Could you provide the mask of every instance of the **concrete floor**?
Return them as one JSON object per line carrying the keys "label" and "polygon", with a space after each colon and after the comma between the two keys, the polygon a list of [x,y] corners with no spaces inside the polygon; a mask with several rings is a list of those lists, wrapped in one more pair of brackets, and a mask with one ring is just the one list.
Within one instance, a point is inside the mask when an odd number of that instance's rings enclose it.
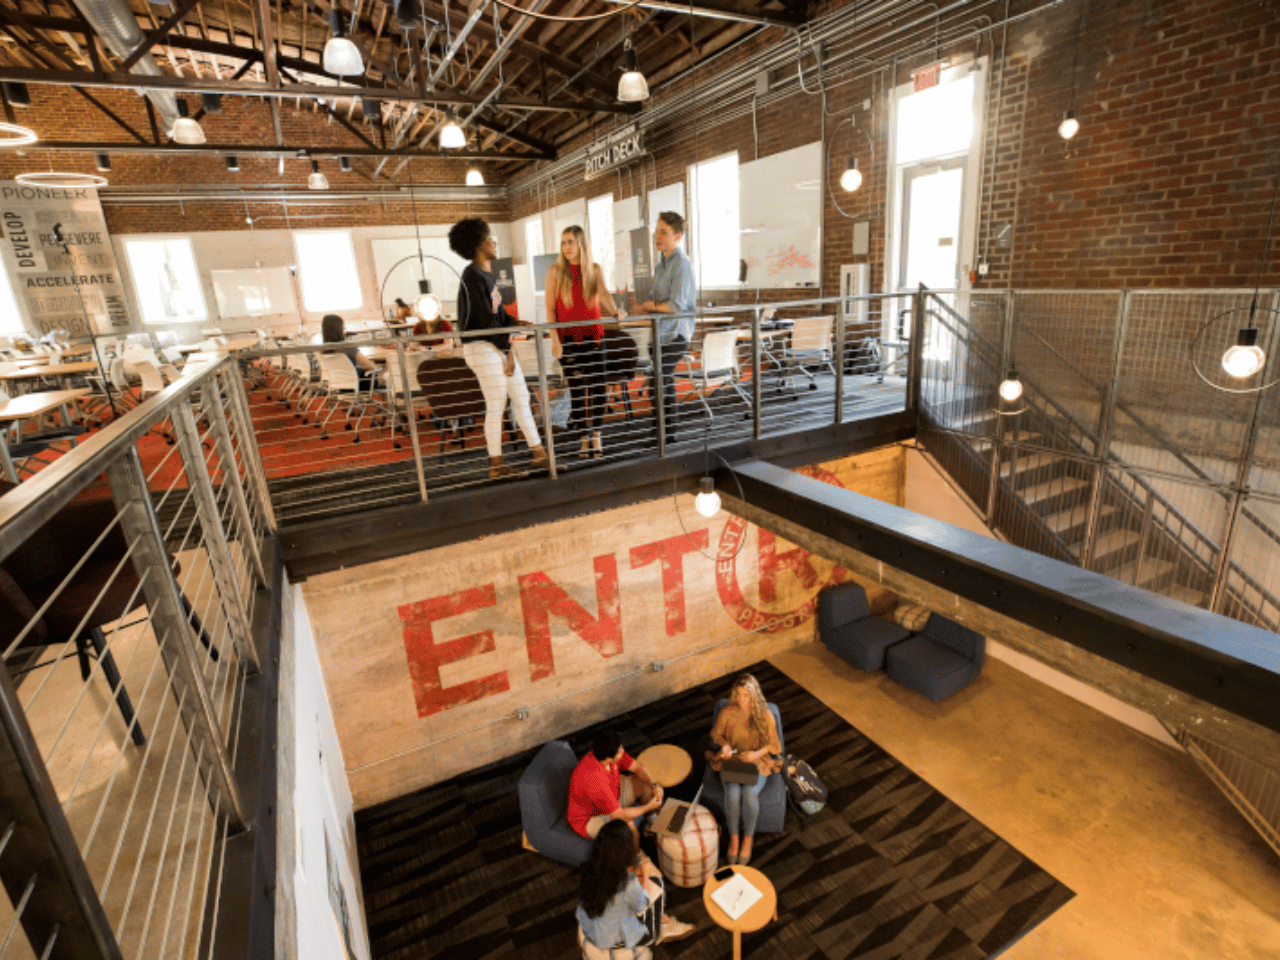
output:
{"label": "concrete floor", "polygon": [[1280,860],[1185,754],[1150,738],[991,657],[979,681],[937,706],[889,680],[883,672],[866,674],[850,666],[816,642],[772,657],[772,663],[955,802],[1075,891],[1077,897],[1003,955],[1008,960],[1084,960],[1088,958],[1151,958],[1155,960],[1275,960],[1280,957]]}

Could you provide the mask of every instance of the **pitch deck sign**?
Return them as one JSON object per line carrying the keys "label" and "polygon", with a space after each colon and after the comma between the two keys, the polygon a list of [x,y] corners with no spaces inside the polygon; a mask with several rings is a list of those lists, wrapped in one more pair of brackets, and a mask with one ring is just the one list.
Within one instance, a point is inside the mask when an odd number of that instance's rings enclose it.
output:
{"label": "pitch deck sign", "polygon": [[3,259],[16,297],[22,306],[28,331],[37,337],[59,328],[77,334],[127,332],[133,329],[114,253],[96,189],[31,187],[12,181],[0,182],[0,226],[3,230]]}
{"label": "pitch deck sign", "polygon": [[589,146],[584,175],[586,180],[590,180],[616,168],[636,160],[644,153],[643,142],[643,132],[637,125],[626,130],[615,133],[604,139]]}

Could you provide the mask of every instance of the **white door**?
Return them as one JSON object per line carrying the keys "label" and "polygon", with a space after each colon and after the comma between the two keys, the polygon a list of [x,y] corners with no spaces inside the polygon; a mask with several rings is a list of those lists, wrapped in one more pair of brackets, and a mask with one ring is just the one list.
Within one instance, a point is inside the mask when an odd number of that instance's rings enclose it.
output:
{"label": "white door", "polygon": [[960,287],[962,237],[962,208],[964,197],[965,158],[956,158],[943,163],[923,163],[905,170],[902,179],[902,232],[899,244],[898,289],[914,290],[921,284],[938,291]]}

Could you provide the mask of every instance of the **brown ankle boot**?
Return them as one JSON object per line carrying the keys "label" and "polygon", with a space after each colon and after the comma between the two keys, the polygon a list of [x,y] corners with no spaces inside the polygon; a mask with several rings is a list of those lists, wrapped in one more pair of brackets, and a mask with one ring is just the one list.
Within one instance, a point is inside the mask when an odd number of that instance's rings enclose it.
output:
{"label": "brown ankle boot", "polygon": [[531,459],[530,466],[532,471],[541,471],[549,469],[549,458],[547,453],[545,447],[541,445],[530,449]]}
{"label": "brown ankle boot", "polygon": [[502,479],[523,476],[523,474],[510,466],[504,464],[502,457],[489,457],[489,479]]}

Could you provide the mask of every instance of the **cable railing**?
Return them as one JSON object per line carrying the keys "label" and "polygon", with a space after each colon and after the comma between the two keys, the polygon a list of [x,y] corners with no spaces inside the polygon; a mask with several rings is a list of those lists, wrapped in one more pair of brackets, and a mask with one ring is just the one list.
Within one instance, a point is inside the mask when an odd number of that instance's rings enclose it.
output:
{"label": "cable railing", "polygon": [[[913,294],[799,300],[780,304],[708,308],[692,317],[692,339],[660,339],[667,315],[549,325],[540,323],[477,334],[443,331],[412,337],[351,340],[339,344],[290,341],[240,354],[253,376],[245,395],[274,512],[283,525],[367,509],[422,502],[443,493],[535,475],[557,477],[596,466],[651,460],[700,448],[713,436],[716,444],[778,436],[902,410],[909,406],[908,340],[884,336],[898,313],[912,310]],[[482,341],[495,333],[510,336],[510,349],[489,349]]]}
{"label": "cable railing", "polygon": [[[1153,480],[1180,484],[1227,504],[1235,495],[1113,391],[1104,389],[1062,351],[1016,315],[1017,294],[981,294],[987,307],[998,297],[1005,324],[988,324],[1000,332],[1003,342],[999,347],[971,325],[957,306],[978,299],[977,295],[951,295],[956,307],[932,291],[925,293],[921,434],[934,436],[937,456],[990,522],[1014,542],[1196,605],[1209,606],[1217,594],[1219,611],[1273,630],[1280,626],[1280,599],[1234,558],[1224,561],[1221,543],[1154,486]],[[1020,363],[1039,352],[1083,390],[1075,406],[1094,412],[1103,428],[1118,410],[1155,447],[1165,452],[1191,476],[1131,464],[1099,435],[1100,426],[1088,426],[1024,365],[1016,370],[1024,389],[1017,403],[1000,405],[994,391],[1012,365],[1014,334],[1036,349],[1019,349]],[[1241,519],[1273,541],[1279,536],[1258,514],[1241,504]],[[1128,292],[1103,292],[1126,306]],[[1225,529],[1225,506],[1218,518]]]}
{"label": "cable railing", "polygon": [[177,383],[146,400],[20,485],[7,485],[0,501],[0,748],[0,874],[13,897],[0,900],[0,957],[212,957],[215,919],[206,907],[210,891],[217,889],[228,838],[246,829],[248,809],[236,767],[249,679],[258,673],[261,654],[252,626],[260,594],[269,587],[264,550],[274,527],[234,360],[195,365]]}

